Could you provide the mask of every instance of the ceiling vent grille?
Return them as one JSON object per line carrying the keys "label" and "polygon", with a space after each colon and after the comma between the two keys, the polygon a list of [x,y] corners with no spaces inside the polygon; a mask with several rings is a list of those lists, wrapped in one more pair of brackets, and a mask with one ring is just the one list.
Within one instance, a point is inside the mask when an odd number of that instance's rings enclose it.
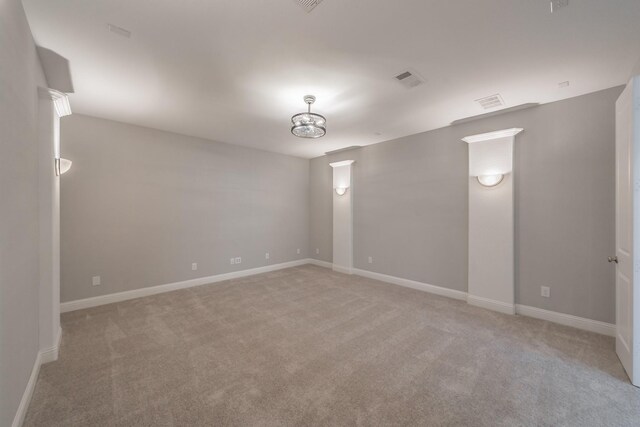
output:
{"label": "ceiling vent grille", "polygon": [[113,33],[126,38],[130,38],[132,33],[129,31],[121,27],[115,26],[117,25],[107,24],[108,30]]}
{"label": "ceiling vent grille", "polygon": [[406,88],[409,89],[416,87],[424,83],[424,79],[419,76],[415,71],[411,71],[407,70],[395,76],[395,79]]}
{"label": "ceiling vent grille", "polygon": [[495,94],[490,96],[475,100],[480,104],[480,106],[486,110],[496,108],[502,106],[504,106],[504,102],[502,98],[499,94]]}
{"label": "ceiling vent grille", "polygon": [[295,2],[299,5],[308,13],[309,13],[317,6],[323,1],[321,0],[295,0]]}

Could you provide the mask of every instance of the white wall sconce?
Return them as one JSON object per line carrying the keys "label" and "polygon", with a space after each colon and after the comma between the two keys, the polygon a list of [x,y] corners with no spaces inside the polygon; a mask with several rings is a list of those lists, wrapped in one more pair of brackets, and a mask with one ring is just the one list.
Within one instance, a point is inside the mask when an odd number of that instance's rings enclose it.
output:
{"label": "white wall sconce", "polygon": [[345,195],[351,184],[351,165],[355,162],[352,160],[330,163],[330,165],[333,169],[333,186],[335,193],[339,196]]}
{"label": "white wall sconce", "polygon": [[518,128],[513,128],[466,137],[462,139],[469,144],[469,175],[473,177],[475,176],[480,184],[485,187],[494,187],[500,184],[503,180],[505,175],[512,172],[513,164],[513,138],[524,129]]}
{"label": "white wall sconce", "polygon": [[343,196],[346,192],[348,188],[349,187],[336,187],[335,190],[336,194],[340,196]]}
{"label": "white wall sconce", "polygon": [[69,171],[72,165],[72,161],[67,159],[61,158],[55,158],[54,161],[54,167],[56,176],[59,176]]}
{"label": "white wall sconce", "polygon": [[477,176],[477,179],[480,184],[485,187],[494,187],[501,183],[503,181],[504,175],[502,174],[493,174],[491,175],[485,175]]}

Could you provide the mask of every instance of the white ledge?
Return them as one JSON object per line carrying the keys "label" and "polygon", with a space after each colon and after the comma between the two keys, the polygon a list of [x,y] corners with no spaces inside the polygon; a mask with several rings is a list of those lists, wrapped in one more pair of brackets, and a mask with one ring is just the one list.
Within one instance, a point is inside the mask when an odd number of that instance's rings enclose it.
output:
{"label": "white ledge", "polygon": [[507,137],[512,137],[516,135],[524,130],[523,128],[510,128],[512,129],[507,129],[486,133],[473,135],[462,138],[462,140],[468,143],[480,142],[485,141]]}
{"label": "white ledge", "polygon": [[335,162],[329,164],[330,166],[334,168],[343,166],[347,166],[352,164],[356,161],[352,160],[347,160],[343,161]]}

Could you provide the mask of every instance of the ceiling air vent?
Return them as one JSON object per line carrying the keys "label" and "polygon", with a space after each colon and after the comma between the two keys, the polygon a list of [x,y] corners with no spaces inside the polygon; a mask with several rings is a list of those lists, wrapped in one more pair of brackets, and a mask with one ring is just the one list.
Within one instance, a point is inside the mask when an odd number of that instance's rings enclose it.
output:
{"label": "ceiling air vent", "polygon": [[405,88],[410,89],[418,86],[424,83],[424,79],[421,78],[415,71],[411,71],[407,70],[395,76],[395,79],[405,87]]}
{"label": "ceiling air vent", "polygon": [[118,26],[110,24],[107,24],[108,30],[113,33],[126,38],[130,38],[131,37],[131,33],[130,31]]}
{"label": "ceiling air vent", "polygon": [[323,1],[321,0],[295,0],[295,2],[299,5],[308,13],[309,13],[318,5]]}
{"label": "ceiling air vent", "polygon": [[495,94],[490,96],[475,100],[485,109],[492,109],[497,107],[504,106],[504,102],[500,95],[499,94]]}

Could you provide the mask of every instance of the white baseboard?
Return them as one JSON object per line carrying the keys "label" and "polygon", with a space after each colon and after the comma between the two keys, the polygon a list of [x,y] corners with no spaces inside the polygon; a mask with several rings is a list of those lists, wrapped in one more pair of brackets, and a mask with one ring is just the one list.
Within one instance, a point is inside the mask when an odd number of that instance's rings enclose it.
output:
{"label": "white baseboard", "polygon": [[336,264],[333,264],[332,267],[333,271],[335,271],[341,273],[350,275],[353,274],[353,268],[343,267]]}
{"label": "white baseboard", "polygon": [[[610,336],[615,336],[615,325],[580,317],[518,304],[514,306],[510,304],[470,295],[465,292],[360,269],[352,269],[348,271],[341,271],[342,268],[325,261],[309,258],[278,264],[173,283],[144,288],[96,297],[62,303],[60,312],[67,312],[156,294],[181,289],[224,281],[302,265],[309,264],[331,269],[348,274],[353,274],[450,298],[466,301],[470,304],[484,308],[508,314],[515,314],[531,317]],[[58,348],[47,349],[43,355],[43,363],[57,359]]]}
{"label": "white baseboard", "polygon": [[59,328],[58,331],[54,346],[46,349],[42,349],[40,352],[41,356],[41,361],[40,359],[41,364],[44,364],[55,361],[58,359],[61,336],[62,332],[61,328]]}
{"label": "white baseboard", "polygon": [[516,313],[520,315],[531,317],[556,323],[588,331],[610,336],[616,336],[616,325],[604,322],[589,319],[543,309],[518,304],[516,307]]}
{"label": "white baseboard", "polygon": [[516,311],[515,308],[515,304],[511,304],[499,301],[477,296],[467,294],[467,300],[468,304],[479,307],[499,312],[506,314],[514,315]]}
{"label": "white baseboard", "polygon": [[293,261],[233,272],[193,279],[172,283],[148,287],[127,291],[67,302],[61,303],[60,308],[61,313],[73,311],[133,299],[176,290],[220,282],[232,279],[239,278],[303,265],[311,263],[309,259],[301,259]]}
{"label": "white baseboard", "polygon": [[12,427],[21,427],[24,421],[37,381],[41,365],[41,353],[38,351],[31,373],[21,400],[20,402],[12,423]]}
{"label": "white baseboard", "polygon": [[23,423],[34,392],[41,366],[46,363],[52,362],[58,359],[60,341],[62,332],[61,328],[59,328],[56,340],[56,344],[51,348],[43,349],[38,352],[28,381],[26,387],[12,423],[12,427],[20,427]]}
{"label": "white baseboard", "polygon": [[[359,269],[353,269],[352,273],[361,276],[393,284],[407,287],[443,296],[466,301],[472,305],[512,315],[517,314],[535,318],[609,336],[615,336],[616,330],[616,325],[594,320],[518,304],[514,305],[502,302],[469,295],[465,292],[450,289],[424,283]],[[331,268],[331,263],[326,267]]]}
{"label": "white baseboard", "polygon": [[454,290],[407,279],[400,278],[393,276],[383,274],[359,269],[352,269],[352,273],[361,276],[397,285],[415,289],[460,300],[466,300],[467,296],[466,292]]}
{"label": "white baseboard", "polygon": [[312,259],[308,259],[308,263],[314,265],[330,269],[333,269],[333,265],[332,263],[320,260],[314,259],[310,258]]}

